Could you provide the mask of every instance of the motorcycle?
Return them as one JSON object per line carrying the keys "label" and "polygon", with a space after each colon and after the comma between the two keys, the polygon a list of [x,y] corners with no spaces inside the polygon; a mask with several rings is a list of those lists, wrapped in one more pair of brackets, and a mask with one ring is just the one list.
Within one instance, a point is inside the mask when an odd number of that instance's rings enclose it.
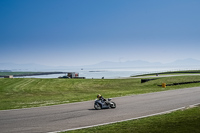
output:
{"label": "motorcycle", "polygon": [[111,102],[112,98],[108,98],[108,100],[102,100],[96,99],[94,103],[94,107],[96,110],[105,109],[112,108],[116,108],[116,103],[112,101]]}

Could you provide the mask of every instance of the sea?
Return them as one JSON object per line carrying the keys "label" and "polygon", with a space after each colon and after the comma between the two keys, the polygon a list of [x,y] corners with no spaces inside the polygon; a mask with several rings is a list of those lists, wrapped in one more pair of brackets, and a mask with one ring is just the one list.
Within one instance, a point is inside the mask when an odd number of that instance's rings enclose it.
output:
{"label": "sea", "polygon": [[[36,70],[39,71],[45,72],[49,71],[58,72],[75,72],[79,74],[79,77],[84,77],[87,79],[103,79],[101,78],[107,79],[111,79],[124,78],[137,75],[153,73],[166,72],[172,71],[189,70],[200,70],[200,66],[161,66],[157,67],[150,66],[152,67],[124,67],[106,68],[81,68],[75,67],[77,68],[58,69],[54,69]],[[65,74],[52,74],[48,75],[44,75],[30,76],[25,76],[21,78],[56,78],[61,77],[67,75]]]}

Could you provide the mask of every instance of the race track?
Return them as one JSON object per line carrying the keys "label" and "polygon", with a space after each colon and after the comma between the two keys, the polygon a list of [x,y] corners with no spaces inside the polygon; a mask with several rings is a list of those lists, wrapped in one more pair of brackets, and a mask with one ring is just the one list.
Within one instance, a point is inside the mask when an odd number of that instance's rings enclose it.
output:
{"label": "race track", "polygon": [[94,101],[91,101],[79,103],[65,104],[52,106],[24,109],[0,111],[0,133],[8,133],[13,132],[17,133],[27,132],[25,133],[40,132],[51,132],[87,126],[117,121],[149,115],[166,111],[176,109],[182,107],[200,103],[200,87],[193,87],[195,88],[180,89],[153,93],[136,95],[114,98],[113,97],[113,101],[117,103],[117,108],[115,109],[94,110],[93,105]]}

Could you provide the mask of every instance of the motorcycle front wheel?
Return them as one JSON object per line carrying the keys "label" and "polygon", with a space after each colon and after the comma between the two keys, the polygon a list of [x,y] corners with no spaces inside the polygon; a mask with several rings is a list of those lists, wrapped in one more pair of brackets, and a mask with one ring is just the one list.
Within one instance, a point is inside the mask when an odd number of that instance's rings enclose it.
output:
{"label": "motorcycle front wheel", "polygon": [[116,103],[114,102],[113,101],[110,105],[111,108],[116,108]]}
{"label": "motorcycle front wheel", "polygon": [[95,103],[94,106],[94,107],[96,110],[100,110],[101,109],[101,105],[99,103]]}

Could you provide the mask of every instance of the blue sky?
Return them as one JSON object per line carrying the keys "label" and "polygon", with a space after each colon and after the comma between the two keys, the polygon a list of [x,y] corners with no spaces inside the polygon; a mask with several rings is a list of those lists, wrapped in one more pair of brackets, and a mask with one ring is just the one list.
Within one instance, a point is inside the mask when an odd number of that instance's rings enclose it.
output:
{"label": "blue sky", "polygon": [[144,0],[140,1],[132,0],[1,0],[0,3],[0,63],[7,62],[17,63],[21,64],[26,63],[32,63],[55,66],[88,65],[98,63],[102,61],[109,61],[120,62],[131,60],[143,60],[151,62],[160,62],[165,63],[174,61],[178,59],[192,58],[200,60],[200,16],[200,0]]}

